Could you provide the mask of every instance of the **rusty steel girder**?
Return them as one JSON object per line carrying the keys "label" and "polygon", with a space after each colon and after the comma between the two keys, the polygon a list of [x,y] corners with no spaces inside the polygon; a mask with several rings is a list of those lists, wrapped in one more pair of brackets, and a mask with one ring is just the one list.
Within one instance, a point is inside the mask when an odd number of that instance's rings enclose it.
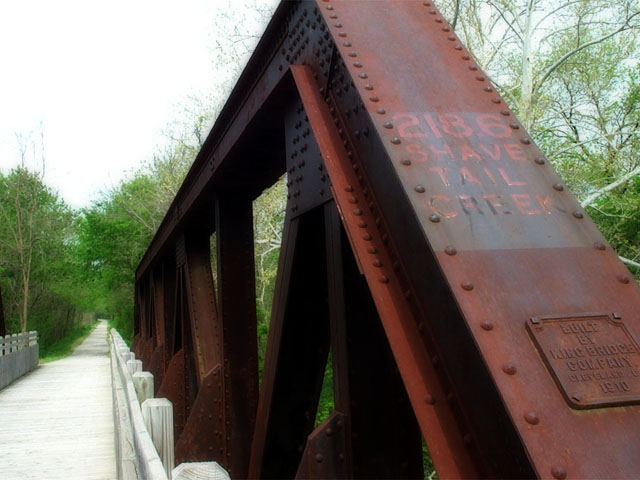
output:
{"label": "rusty steel girder", "polygon": [[[640,292],[636,283],[432,3],[419,1],[316,0],[282,2],[219,117],[138,268],[136,276],[134,349],[159,378],[158,394],[174,402],[177,460],[217,460],[237,478],[421,478],[423,437],[440,478],[637,478],[640,474]],[[252,201],[286,172],[288,201],[262,381],[258,386]],[[334,413],[317,428],[314,424],[327,359],[333,363]],[[216,277],[214,282],[210,249],[212,234],[215,238]]]}

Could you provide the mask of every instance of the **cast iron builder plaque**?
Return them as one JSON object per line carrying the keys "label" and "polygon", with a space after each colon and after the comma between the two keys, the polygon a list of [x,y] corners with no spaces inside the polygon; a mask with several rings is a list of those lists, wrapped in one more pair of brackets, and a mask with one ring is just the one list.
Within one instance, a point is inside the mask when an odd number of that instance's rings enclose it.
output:
{"label": "cast iron builder plaque", "polygon": [[544,316],[531,318],[526,325],[528,331],[552,377],[570,406],[577,409],[624,405],[640,403],[640,348],[620,319],[612,318],[606,313],[596,313],[567,316]]}

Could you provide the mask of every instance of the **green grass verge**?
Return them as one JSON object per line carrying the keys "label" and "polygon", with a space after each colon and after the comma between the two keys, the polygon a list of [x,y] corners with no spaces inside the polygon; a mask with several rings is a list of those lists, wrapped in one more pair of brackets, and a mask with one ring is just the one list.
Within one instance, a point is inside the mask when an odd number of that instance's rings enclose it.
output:
{"label": "green grass verge", "polygon": [[85,325],[77,327],[73,330],[64,338],[40,350],[40,354],[39,363],[46,363],[61,359],[71,354],[77,346],[79,346],[85,339],[97,326],[100,322],[96,322],[89,325]]}

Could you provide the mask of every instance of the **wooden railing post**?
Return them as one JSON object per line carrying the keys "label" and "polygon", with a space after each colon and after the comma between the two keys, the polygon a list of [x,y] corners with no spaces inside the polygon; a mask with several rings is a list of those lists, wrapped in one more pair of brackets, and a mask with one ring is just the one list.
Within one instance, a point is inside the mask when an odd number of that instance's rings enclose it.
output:
{"label": "wooden railing post", "polygon": [[169,478],[171,478],[171,472],[175,465],[174,452],[173,407],[172,403],[166,398],[151,398],[146,400],[142,404],[142,415],[148,432],[163,464]]}

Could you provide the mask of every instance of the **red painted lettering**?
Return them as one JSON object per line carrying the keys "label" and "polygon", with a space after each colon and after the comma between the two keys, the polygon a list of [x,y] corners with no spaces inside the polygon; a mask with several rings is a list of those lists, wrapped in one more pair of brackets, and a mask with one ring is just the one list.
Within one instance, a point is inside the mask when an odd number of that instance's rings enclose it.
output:
{"label": "red painted lettering", "polygon": [[451,149],[448,145],[444,145],[444,150],[438,150],[434,145],[430,145],[430,146],[432,153],[436,156],[437,160],[442,160],[441,155],[447,155],[449,156],[451,160],[455,160],[455,158]]}
{"label": "red painted lettering", "polygon": [[493,175],[489,169],[485,167],[484,170],[487,175],[491,181],[494,185],[497,183]]}
{"label": "red painted lettering", "polygon": [[512,180],[502,168],[498,168],[498,170],[505,181],[509,186],[521,186],[528,185],[526,184],[528,183],[515,180]]}
{"label": "red painted lettering", "polygon": [[405,138],[422,137],[426,137],[427,135],[421,131],[409,132],[408,129],[419,125],[419,120],[416,116],[409,114],[399,114],[392,116],[393,120],[398,120],[404,118],[408,118],[408,120],[398,124],[398,132],[400,136]]}
{"label": "red painted lettering", "polygon": [[529,194],[510,194],[511,198],[520,212],[525,215],[535,215],[541,213],[539,210],[535,210],[527,209],[532,206],[530,196]]}
{"label": "red painted lettering", "polygon": [[503,201],[502,195],[494,194],[488,194],[482,195],[494,215],[507,215],[513,213],[508,210],[498,210],[507,206]]}
{"label": "red painted lettering", "polygon": [[461,150],[461,156],[463,161],[466,161],[471,158],[475,158],[481,161],[483,160],[482,158],[477,152],[467,145],[462,145]]}
{"label": "red painted lettering", "polygon": [[478,203],[474,197],[466,195],[458,195],[458,198],[465,214],[470,215],[471,210],[475,210],[480,214],[485,214],[478,208]]}
{"label": "red painted lettering", "polygon": [[499,145],[491,145],[492,149],[492,151],[491,151],[484,145],[480,145],[480,149],[481,149],[492,159],[498,162],[501,158],[501,151],[499,147]]}
{"label": "red painted lettering", "polygon": [[430,171],[437,172],[444,185],[448,187],[450,184],[446,176],[445,171],[446,173],[449,169],[445,167],[433,167],[429,168]]}
{"label": "red painted lettering", "polygon": [[460,174],[461,184],[463,185],[468,182],[475,183],[478,185],[482,186],[482,183],[466,168],[461,168],[460,170]]}
{"label": "red painted lettering", "polygon": [[504,144],[504,148],[511,159],[517,161],[526,161],[526,158],[524,152],[519,144]]}
{"label": "red painted lettering", "polygon": [[[443,203],[449,204],[451,200],[448,196],[436,195],[431,197],[429,203],[432,210],[436,213],[446,218],[452,218],[457,216],[459,214],[454,210],[446,211],[445,209],[450,207],[440,205]],[[442,208],[438,208],[439,204]]]}
{"label": "red painted lettering", "polygon": [[428,154],[423,150],[423,146],[420,144],[408,144],[405,148],[408,153],[410,154],[409,159],[416,163],[425,163],[428,159]]}
{"label": "red painted lettering", "polygon": [[545,213],[549,214],[553,213],[552,212],[549,207],[552,206],[556,209],[563,213],[566,213],[566,210],[560,207],[552,202],[552,198],[549,194],[544,198],[540,195],[536,195],[537,201],[542,208]]}

